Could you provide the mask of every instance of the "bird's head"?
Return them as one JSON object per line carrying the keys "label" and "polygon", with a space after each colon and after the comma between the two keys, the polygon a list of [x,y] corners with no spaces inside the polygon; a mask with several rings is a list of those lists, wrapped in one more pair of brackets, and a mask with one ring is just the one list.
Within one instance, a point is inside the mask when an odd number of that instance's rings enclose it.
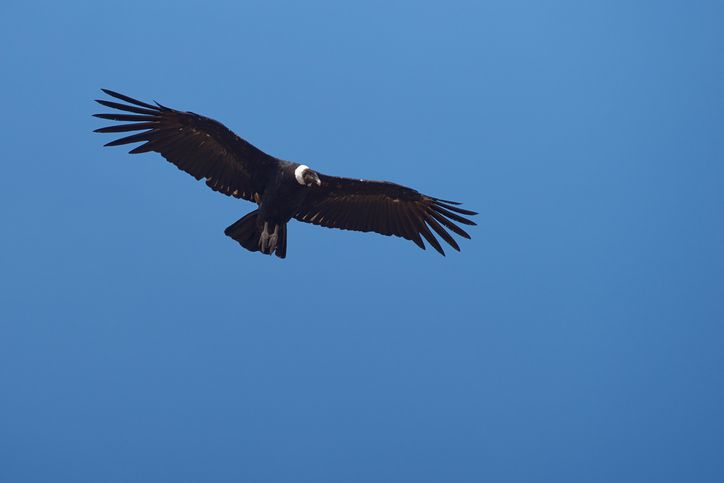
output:
{"label": "bird's head", "polygon": [[295,170],[294,174],[296,181],[300,184],[304,186],[313,186],[311,185],[321,186],[321,181],[318,174],[307,166],[305,165],[299,165]]}

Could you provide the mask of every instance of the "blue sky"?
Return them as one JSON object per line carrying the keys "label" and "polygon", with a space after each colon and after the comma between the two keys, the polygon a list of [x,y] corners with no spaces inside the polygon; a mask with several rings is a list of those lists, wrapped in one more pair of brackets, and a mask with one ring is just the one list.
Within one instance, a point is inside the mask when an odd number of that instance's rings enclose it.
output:
{"label": "blue sky", "polygon": [[[3,162],[0,184],[0,482],[186,482],[190,481],[343,482],[554,482],[724,481],[724,403],[724,58],[721,2],[523,1],[481,2],[202,2],[32,3],[6,5],[0,20]],[[105,123],[92,117],[101,86],[213,117],[267,152],[329,174],[395,181],[480,211],[472,237],[445,258],[402,240],[291,223],[286,261],[249,253],[223,235],[223,229],[253,207],[213,192],[153,154],[128,156],[125,149],[100,147],[110,138],[90,132]]]}

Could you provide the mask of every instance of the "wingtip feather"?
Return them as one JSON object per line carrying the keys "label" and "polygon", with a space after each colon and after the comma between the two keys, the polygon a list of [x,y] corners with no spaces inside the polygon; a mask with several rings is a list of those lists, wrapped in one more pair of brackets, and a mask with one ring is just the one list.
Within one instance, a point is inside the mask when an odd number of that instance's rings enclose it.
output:
{"label": "wingtip feather", "polygon": [[101,90],[106,94],[110,96],[128,103],[145,108],[156,109],[155,107],[149,104],[131,97],[109,89],[102,88]]}

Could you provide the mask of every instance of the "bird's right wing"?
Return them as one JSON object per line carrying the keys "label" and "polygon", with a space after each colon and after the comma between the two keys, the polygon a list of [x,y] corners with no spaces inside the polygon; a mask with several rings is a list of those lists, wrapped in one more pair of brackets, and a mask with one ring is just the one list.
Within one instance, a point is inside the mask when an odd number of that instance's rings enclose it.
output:
{"label": "bird's right wing", "polygon": [[459,251],[459,246],[445,228],[464,238],[470,238],[469,234],[453,222],[469,225],[476,225],[473,221],[460,215],[475,215],[475,212],[457,207],[459,203],[426,196],[413,189],[389,182],[362,180],[336,177],[319,174],[321,183],[319,187],[313,186],[295,217],[297,220],[326,227],[367,232],[372,231],[388,236],[392,235],[411,240],[421,248],[426,249],[421,236],[440,253],[444,255],[444,251],[432,232],[433,231],[455,249]]}
{"label": "bird's right wing", "polygon": [[241,138],[217,121],[194,113],[178,111],[164,106],[148,104],[110,90],[102,89],[106,94],[126,102],[126,104],[104,100],[96,100],[102,105],[125,112],[97,114],[93,116],[108,120],[128,122],[98,129],[94,132],[109,133],[143,131],[109,142],[105,146],[113,146],[139,142],[145,143],[130,151],[131,154],[155,151],[182,170],[192,175],[198,180],[204,178],[208,186],[227,195],[254,201],[254,194],[263,192],[267,175],[278,161]]}

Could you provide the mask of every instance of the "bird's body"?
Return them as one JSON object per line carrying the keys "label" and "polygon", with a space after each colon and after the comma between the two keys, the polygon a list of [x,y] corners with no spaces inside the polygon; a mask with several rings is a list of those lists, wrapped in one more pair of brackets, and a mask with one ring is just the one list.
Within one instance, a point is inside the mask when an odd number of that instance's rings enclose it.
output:
{"label": "bird's body", "polygon": [[285,223],[291,219],[302,205],[309,191],[309,187],[302,185],[296,180],[295,173],[300,164],[279,160],[278,168],[269,181],[262,197],[259,210],[264,219]]}
{"label": "bird's body", "polygon": [[292,219],[328,227],[359,231],[369,231],[406,238],[424,249],[423,238],[444,256],[443,251],[432,230],[458,251],[458,245],[445,228],[463,237],[471,237],[452,221],[469,225],[476,224],[462,215],[475,215],[472,211],[459,208],[458,203],[425,196],[412,189],[393,183],[333,177],[317,173],[305,165],[282,160],[265,153],[239,137],[218,122],[195,113],[178,111],[159,105],[154,106],[106,89],[104,93],[129,104],[97,99],[100,104],[125,112],[94,115],[99,118],[129,122],[95,130],[104,133],[143,131],[105,144],[110,146],[141,142],[145,143],[130,151],[134,154],[151,151],[158,152],[169,161],[198,179],[205,179],[209,187],[225,194],[257,203],[258,208],[227,228],[225,233],[249,250],[285,257],[287,245],[287,223]]}
{"label": "bird's body", "polygon": [[225,230],[226,234],[236,240],[251,251],[260,251],[267,254],[275,252],[283,259],[286,254],[286,225],[303,205],[310,188],[300,183],[296,178],[295,174],[300,167],[304,168],[304,165],[281,160],[277,160],[277,169],[272,172],[263,194],[256,197],[258,208]]}

